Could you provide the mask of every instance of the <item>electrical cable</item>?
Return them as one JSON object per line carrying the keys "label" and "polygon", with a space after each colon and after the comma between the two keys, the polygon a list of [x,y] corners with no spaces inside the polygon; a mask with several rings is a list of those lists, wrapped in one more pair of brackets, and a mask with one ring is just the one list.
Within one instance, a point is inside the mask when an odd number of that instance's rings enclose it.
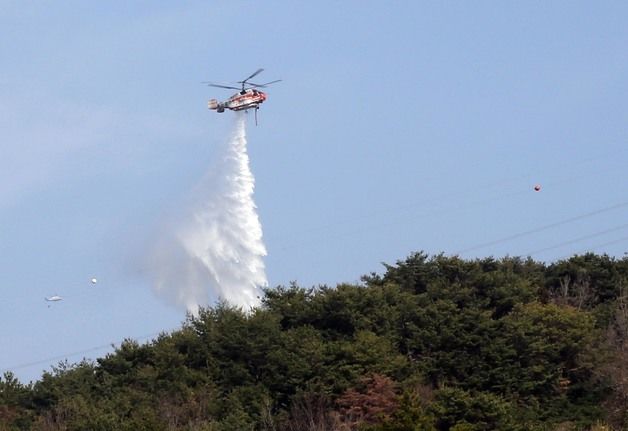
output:
{"label": "electrical cable", "polygon": [[160,331],[153,333],[144,335],[137,337],[127,337],[121,341],[119,341],[92,347],[82,350],[59,355],[54,356],[31,362],[23,363],[8,367],[0,368],[0,373],[3,373],[20,369],[29,368],[38,365],[47,364],[53,361],[60,361],[71,357],[104,349],[106,348],[115,347],[115,344],[120,344],[124,341],[130,339],[137,341],[155,337],[167,331]]}
{"label": "electrical cable", "polygon": [[529,235],[534,234],[580,220],[628,206],[628,201],[626,201],[621,203],[593,211],[545,225],[526,231],[521,232],[494,240],[475,245],[458,251],[453,254],[458,255],[490,246],[499,244],[523,237]]}
{"label": "electrical cable", "polygon": [[594,238],[600,236],[627,228],[628,224],[624,224],[619,226],[601,231],[587,235],[579,237],[574,239],[550,246],[539,249],[523,254],[523,256],[532,256],[541,253],[545,251],[552,250],[558,248],[588,239]]}

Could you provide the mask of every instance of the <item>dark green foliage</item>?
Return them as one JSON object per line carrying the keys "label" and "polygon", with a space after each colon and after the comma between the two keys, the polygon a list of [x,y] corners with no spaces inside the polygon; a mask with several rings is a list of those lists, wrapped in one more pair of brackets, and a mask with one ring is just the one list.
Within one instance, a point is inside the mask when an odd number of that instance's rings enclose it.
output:
{"label": "dark green foliage", "polygon": [[6,372],[0,379],[0,430],[10,430],[29,429],[33,418],[33,412],[25,407],[30,407],[30,400],[32,396],[30,388],[21,384],[11,372]]}
{"label": "dark green foliage", "polygon": [[439,431],[552,429],[568,423],[580,430],[604,420],[620,429],[628,406],[624,371],[628,366],[628,299],[628,260],[587,254],[549,265],[514,257],[467,260],[456,257],[418,253],[387,267],[384,274],[364,276],[362,285],[343,285],[305,289],[296,285],[266,290],[262,306],[248,314],[223,302],[188,317],[179,330],[142,345],[130,339],[96,362],[61,363],[33,384],[23,385],[9,372],[0,379],[0,430],[297,430]]}
{"label": "dark green foliage", "polygon": [[372,431],[436,431],[436,418],[430,410],[426,407],[427,401],[421,399],[414,393],[407,391],[400,396],[397,409],[390,419],[385,420],[379,424],[365,428],[365,430]]}
{"label": "dark green foliage", "polygon": [[[618,261],[606,255],[596,255],[591,252],[580,256],[575,256],[567,260],[563,260],[549,266],[548,270],[546,288],[552,293],[561,295],[561,281],[569,280],[570,285],[568,290],[569,296],[582,301],[581,308],[592,308],[599,304],[616,299],[618,295],[620,282],[628,277],[628,264],[627,260]],[[578,298],[584,294],[585,298]],[[580,292],[582,288],[586,292]]]}
{"label": "dark green foliage", "polygon": [[491,393],[481,392],[473,393],[455,388],[445,388],[437,392],[435,401],[429,408],[436,419],[435,423],[438,430],[462,429],[475,430],[511,430],[515,428],[515,422],[513,418],[511,405],[500,397]]}

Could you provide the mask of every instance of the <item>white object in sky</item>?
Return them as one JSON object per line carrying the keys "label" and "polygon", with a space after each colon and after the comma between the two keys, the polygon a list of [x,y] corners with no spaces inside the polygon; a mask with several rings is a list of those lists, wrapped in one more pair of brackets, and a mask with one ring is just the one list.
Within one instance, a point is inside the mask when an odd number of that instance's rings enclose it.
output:
{"label": "white object in sky", "polygon": [[57,295],[52,295],[54,296],[46,297],[45,296],[45,300],[49,302],[54,302],[61,301],[63,298],[61,296]]}
{"label": "white object in sky", "polygon": [[92,284],[96,284],[97,283],[97,279],[95,278],[91,278],[91,282]]}

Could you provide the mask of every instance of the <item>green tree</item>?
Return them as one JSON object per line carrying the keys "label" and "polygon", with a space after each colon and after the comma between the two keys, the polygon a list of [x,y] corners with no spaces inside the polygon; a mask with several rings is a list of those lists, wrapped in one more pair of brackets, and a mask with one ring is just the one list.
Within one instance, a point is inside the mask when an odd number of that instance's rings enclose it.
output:
{"label": "green tree", "polygon": [[498,396],[487,392],[470,392],[455,388],[448,388],[437,391],[435,402],[430,406],[430,410],[436,418],[436,428],[443,431],[452,430],[513,430],[517,428],[513,420],[511,404]]}

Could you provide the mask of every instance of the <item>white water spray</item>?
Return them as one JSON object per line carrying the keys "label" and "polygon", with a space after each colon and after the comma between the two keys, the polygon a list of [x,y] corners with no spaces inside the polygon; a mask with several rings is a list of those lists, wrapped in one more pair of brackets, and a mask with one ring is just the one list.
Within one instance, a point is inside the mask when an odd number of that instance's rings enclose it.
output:
{"label": "white water spray", "polygon": [[235,129],[231,137],[220,149],[217,161],[200,183],[182,222],[175,230],[174,237],[162,241],[153,257],[152,265],[157,275],[155,285],[156,290],[171,301],[195,314],[200,306],[206,306],[212,296],[247,310],[259,304],[260,287],[268,286],[262,257],[267,254],[262,239],[262,230],[253,197],[254,187],[254,178],[250,169],[246,145],[245,115],[237,113]]}

